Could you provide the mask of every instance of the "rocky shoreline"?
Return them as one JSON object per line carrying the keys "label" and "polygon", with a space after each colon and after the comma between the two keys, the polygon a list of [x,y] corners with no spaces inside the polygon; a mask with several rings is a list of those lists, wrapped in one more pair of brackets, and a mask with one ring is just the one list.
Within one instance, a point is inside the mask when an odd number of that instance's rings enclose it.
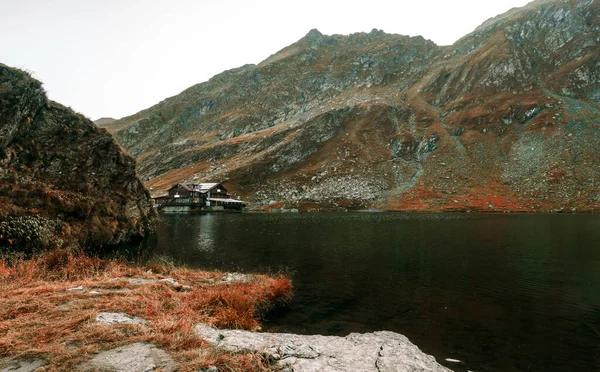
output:
{"label": "rocky shoreline", "polygon": [[0,259],[0,372],[67,371],[121,371],[125,372],[182,371],[448,371],[432,357],[424,353],[403,335],[386,331],[362,334],[351,334],[345,337],[258,332],[261,318],[275,307],[288,304],[292,294],[291,280],[285,276],[213,272],[176,267],[159,263],[134,264],[116,260],[106,260],[62,252],[54,252],[28,259]]}
{"label": "rocky shoreline", "polygon": [[212,366],[224,371],[271,371],[270,363],[257,353],[251,352],[230,353],[214,348],[196,334],[195,328],[198,323],[209,324],[216,327],[255,330],[260,328],[260,319],[274,308],[287,305],[292,295],[291,279],[282,275],[268,275],[212,272],[175,266],[164,262],[135,263],[56,251],[26,259],[15,257],[0,257],[0,372],[17,371],[142,371],[163,370],[196,371]]}
{"label": "rocky shoreline", "polygon": [[239,330],[220,330],[200,323],[195,329],[196,333],[216,347],[231,352],[253,351],[262,353],[284,371],[320,371],[325,372],[348,371],[382,372],[387,371],[451,371],[437,363],[434,357],[424,353],[406,337],[398,333],[383,331],[361,334],[353,333],[345,337],[314,335],[302,335],[282,333],[261,333]]}
{"label": "rocky shoreline", "polygon": [[[414,371],[452,371],[437,363],[434,357],[424,353],[401,334],[385,331],[361,334],[353,333],[345,337],[278,333],[263,333],[240,330],[220,330],[205,324],[198,324],[195,328],[195,333],[219,350],[235,353],[256,352],[271,363],[273,370],[306,372],[313,371],[328,372],[351,371],[377,372]],[[139,342],[95,353],[91,359],[76,366],[77,371],[99,371],[140,372],[161,371],[168,372],[180,370],[178,365],[166,351],[150,343]],[[0,372],[18,371],[23,372],[34,372],[49,364],[45,359],[35,358],[4,361],[0,360]],[[111,325],[145,325],[147,321],[122,313],[100,313],[96,318],[96,322]],[[198,371],[215,372],[219,370],[215,365]]]}

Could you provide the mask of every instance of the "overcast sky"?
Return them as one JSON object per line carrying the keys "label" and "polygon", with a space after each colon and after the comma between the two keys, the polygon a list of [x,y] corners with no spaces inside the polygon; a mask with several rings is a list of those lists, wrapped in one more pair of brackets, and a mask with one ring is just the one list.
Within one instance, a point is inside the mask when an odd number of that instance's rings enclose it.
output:
{"label": "overcast sky", "polygon": [[32,71],[45,85],[51,99],[67,105],[93,119],[105,116],[118,118],[133,114],[225,70],[249,63],[257,63],[304,36],[313,27],[325,34],[348,34],[378,28],[386,32],[413,36],[420,35],[441,45],[448,45],[470,32],[487,19],[515,7],[525,5],[529,0],[418,0],[414,1],[350,0],[341,1],[315,0],[290,1],[232,0],[53,0],[0,0],[0,63]]}

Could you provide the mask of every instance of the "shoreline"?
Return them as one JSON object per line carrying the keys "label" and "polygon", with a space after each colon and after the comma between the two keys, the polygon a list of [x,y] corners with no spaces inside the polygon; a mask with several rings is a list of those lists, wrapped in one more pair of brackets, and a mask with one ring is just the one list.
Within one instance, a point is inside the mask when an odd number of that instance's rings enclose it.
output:
{"label": "shoreline", "polygon": [[81,253],[57,251],[42,254],[29,259],[0,257],[0,371],[69,370],[91,371],[95,370],[184,371],[255,370],[263,371],[346,370],[361,363],[375,371],[392,371],[401,367],[410,370],[448,371],[431,356],[424,353],[404,336],[397,333],[384,331],[365,334],[352,334],[345,337],[266,333],[260,332],[260,319],[276,307],[288,305],[292,295],[292,284],[289,278],[281,275],[226,273],[183,268],[157,263],[133,264],[122,261],[89,257]]}
{"label": "shoreline", "polygon": [[406,210],[384,209],[348,209],[344,210],[330,209],[316,209],[302,210],[293,208],[291,209],[276,209],[272,210],[258,209],[249,209],[238,212],[209,211],[201,212],[163,212],[166,214],[200,214],[223,213],[243,214],[246,213],[280,214],[284,213],[288,214],[309,213],[387,213],[410,214],[454,214],[463,215],[461,214],[501,215],[509,214],[518,215],[600,215],[600,210],[555,211],[533,211],[511,210]]}

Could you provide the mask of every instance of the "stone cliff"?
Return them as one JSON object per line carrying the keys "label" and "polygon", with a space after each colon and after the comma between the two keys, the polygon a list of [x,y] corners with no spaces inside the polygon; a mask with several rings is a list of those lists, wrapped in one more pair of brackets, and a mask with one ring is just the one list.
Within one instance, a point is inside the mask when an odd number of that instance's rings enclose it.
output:
{"label": "stone cliff", "polygon": [[107,131],[97,127],[88,119],[57,103],[48,100],[41,83],[22,71],[0,64],[0,250],[24,249],[28,251],[75,246],[86,248],[122,244],[142,237],[151,226],[155,214],[147,191],[136,175],[135,160],[124,153]]}
{"label": "stone cliff", "polygon": [[224,181],[256,208],[429,210],[434,211],[600,211],[600,115],[600,47],[600,18],[597,0],[539,0],[489,20],[451,46],[442,47],[420,37],[392,35],[376,30],[344,36],[327,36],[313,29],[302,39],[259,63],[224,72],[134,115],[115,121],[106,127],[140,163],[140,174],[154,193],[161,193],[173,183],[187,181]]}

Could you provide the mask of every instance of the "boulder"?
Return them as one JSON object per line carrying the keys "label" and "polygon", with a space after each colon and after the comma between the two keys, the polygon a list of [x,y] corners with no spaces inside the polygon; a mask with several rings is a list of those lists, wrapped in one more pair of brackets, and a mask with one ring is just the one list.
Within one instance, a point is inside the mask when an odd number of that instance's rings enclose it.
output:
{"label": "boulder", "polygon": [[101,129],[81,114],[48,99],[41,83],[25,72],[0,63],[0,250],[33,252],[68,247],[99,249],[138,241],[153,229],[156,214],[147,190],[137,176],[135,159],[125,153],[105,129]]}
{"label": "boulder", "polygon": [[198,324],[195,329],[197,335],[220,349],[232,352],[239,352],[250,351],[263,353],[283,368],[291,368],[295,371],[317,371],[328,372],[341,371],[388,372],[403,371],[451,371],[437,363],[434,357],[424,353],[406,337],[394,332],[384,331],[362,334],[353,333],[345,337],[314,335],[300,335],[280,333],[258,333],[249,331],[231,330],[219,330],[203,324]]}

